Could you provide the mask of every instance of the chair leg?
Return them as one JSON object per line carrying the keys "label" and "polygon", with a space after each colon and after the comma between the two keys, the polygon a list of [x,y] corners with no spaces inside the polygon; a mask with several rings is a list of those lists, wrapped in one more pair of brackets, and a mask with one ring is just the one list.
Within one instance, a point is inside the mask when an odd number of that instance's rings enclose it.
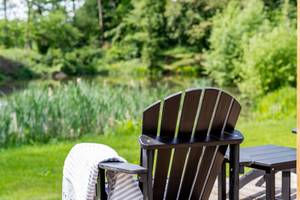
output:
{"label": "chair leg", "polygon": [[290,200],[290,178],[291,172],[289,171],[282,171],[282,199],[286,200]]}
{"label": "chair leg", "polygon": [[153,200],[152,182],[152,175],[153,161],[154,151],[152,150],[147,150],[143,149],[142,152],[143,150],[142,157],[143,155],[142,162],[143,162],[142,165],[148,169],[148,173],[146,175],[144,179],[143,188],[143,192],[144,200]]}
{"label": "chair leg", "polygon": [[143,185],[142,189],[143,195],[143,200],[148,200],[149,193],[148,188],[148,176],[147,174],[143,174],[142,176],[141,174],[142,180],[142,187]]}
{"label": "chair leg", "polygon": [[224,160],[222,164],[221,170],[218,177],[218,200],[226,200],[226,161]]}
{"label": "chair leg", "polygon": [[97,177],[96,192],[96,200],[107,200],[107,195],[105,189],[105,170],[100,168],[99,167],[98,179]]}
{"label": "chair leg", "polygon": [[274,200],[275,198],[275,173],[271,171],[272,172],[268,172],[265,174],[266,186],[266,199],[269,200]]}
{"label": "chair leg", "polygon": [[230,171],[229,184],[230,182],[229,191],[229,199],[232,200],[238,200],[239,198],[239,147],[240,149],[239,144],[233,144],[235,145],[230,145],[230,159],[229,157],[230,165]]}

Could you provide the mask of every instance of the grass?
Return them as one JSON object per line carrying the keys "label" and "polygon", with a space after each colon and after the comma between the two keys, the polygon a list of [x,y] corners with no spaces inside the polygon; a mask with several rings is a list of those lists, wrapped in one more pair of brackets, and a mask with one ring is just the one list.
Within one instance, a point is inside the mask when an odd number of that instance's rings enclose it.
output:
{"label": "grass", "polygon": [[[147,82],[143,79],[136,81],[125,81],[119,78],[115,80],[106,80],[100,84],[94,82],[82,81],[60,85],[50,84],[34,86],[1,99],[0,128],[0,145],[10,148],[0,148],[0,199],[7,200],[30,199],[61,199],[61,185],[64,160],[70,150],[76,143],[89,142],[106,144],[112,147],[130,162],[139,163],[139,153],[138,136],[140,132],[140,124],[136,120],[141,118],[140,114],[145,107],[155,100],[184,88],[204,86],[208,83],[203,80],[188,83],[180,79],[165,83],[154,80]],[[243,114],[237,127],[245,136],[245,140],[242,146],[251,146],[267,144],[274,144],[296,147],[296,136],[289,131],[296,126],[295,113],[295,95],[294,89],[287,88],[268,95],[259,100],[255,108],[243,104]],[[263,117],[257,117],[263,112]]]}
{"label": "grass", "polygon": [[[106,144],[114,148],[122,156],[130,162],[139,163],[139,147],[137,139],[139,130],[139,125],[129,121],[118,126],[115,131],[105,135],[92,136],[87,135],[78,140],[61,142],[39,145],[28,145],[17,148],[4,149],[0,150],[0,200],[36,199],[61,199],[61,190],[62,170],[65,157],[74,144],[82,142],[90,142]],[[290,129],[294,127],[296,123],[295,119],[290,117],[279,121],[265,121],[257,122],[244,119],[240,120],[237,128],[244,133],[245,140],[242,146],[249,146],[267,144],[275,144],[295,147],[296,143],[296,136],[290,133]]]}
{"label": "grass", "polygon": [[61,199],[61,191],[62,171],[64,160],[68,152],[74,144],[81,142],[93,142],[106,144],[111,146],[116,149],[119,153],[131,162],[137,162],[139,150],[136,135],[119,135],[116,137],[113,135],[99,136],[85,137],[80,140],[71,142],[61,142],[57,144],[38,145],[32,146],[26,146],[14,149],[2,150],[0,158],[0,199]]}

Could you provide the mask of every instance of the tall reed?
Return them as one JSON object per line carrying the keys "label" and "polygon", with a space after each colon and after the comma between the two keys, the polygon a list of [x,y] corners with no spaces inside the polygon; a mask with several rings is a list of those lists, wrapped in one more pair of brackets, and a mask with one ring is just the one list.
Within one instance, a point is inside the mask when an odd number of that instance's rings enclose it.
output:
{"label": "tall reed", "polygon": [[[84,134],[101,134],[114,127],[117,122],[128,120],[140,120],[142,113],[146,106],[159,99],[173,92],[183,88],[171,86],[166,84],[152,86],[134,82],[127,84],[114,84],[78,81],[60,85],[55,87],[45,86],[35,86],[2,98],[0,100],[0,146],[7,146],[12,144],[16,145],[25,143],[42,142],[48,142],[51,138],[64,139],[69,139],[76,138]],[[200,82],[195,85],[204,85]]]}

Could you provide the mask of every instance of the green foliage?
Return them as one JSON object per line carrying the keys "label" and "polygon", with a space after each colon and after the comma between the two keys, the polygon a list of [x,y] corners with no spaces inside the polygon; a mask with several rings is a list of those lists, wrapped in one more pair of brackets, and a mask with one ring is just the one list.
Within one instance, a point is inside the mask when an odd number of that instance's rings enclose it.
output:
{"label": "green foliage", "polygon": [[239,69],[235,69],[235,62],[239,60],[243,55],[242,44],[247,43],[252,36],[258,32],[265,30],[268,23],[265,14],[263,2],[259,0],[241,1],[234,1],[230,2],[224,11],[219,13],[214,17],[212,33],[210,39],[210,51],[207,52],[206,61],[206,68],[211,76],[219,85],[226,86],[234,84],[239,78]]}
{"label": "green foliage", "polygon": [[[81,39],[81,45],[99,45],[99,39],[100,35],[98,18],[97,1],[95,0],[86,0],[83,6],[76,11],[74,25],[83,33],[83,37]],[[104,12],[104,24],[105,40],[110,40],[113,38],[117,37],[118,32],[115,28],[121,24],[123,19],[130,11],[132,9],[131,0],[116,0],[112,1],[102,1],[102,4]]]}
{"label": "green foliage", "polygon": [[25,42],[24,41],[25,35],[24,37],[25,28],[24,24],[22,21],[16,20],[12,20],[8,22],[7,22],[4,20],[0,20],[0,46],[4,46],[8,48],[17,47],[24,47]]}
{"label": "green foliage", "polygon": [[193,45],[201,51],[208,47],[208,38],[211,27],[211,17],[215,14],[217,10],[222,8],[227,2],[227,0],[221,1],[216,1],[167,1],[165,13],[166,21],[166,33],[171,42],[177,45],[188,46]]}
{"label": "green foliage", "polygon": [[62,51],[60,50],[62,49],[56,49],[50,48],[49,50],[48,48],[47,54],[44,56],[43,61],[46,65],[52,67],[57,68],[55,67],[61,68],[61,66],[63,62],[64,55]]}
{"label": "green foliage", "polygon": [[288,87],[284,87],[268,94],[260,98],[257,103],[255,109],[255,113],[254,111],[257,120],[278,120],[291,117],[292,118],[296,118],[296,89],[294,88]]}
{"label": "green foliage", "polygon": [[0,49],[0,57],[2,57],[2,60],[6,60],[6,62],[1,62],[2,65],[0,66],[1,70],[1,72],[6,78],[13,79],[27,79],[42,75],[39,71],[38,67],[39,68],[41,68],[45,69],[46,67],[42,62],[42,56],[38,53],[34,51],[30,50],[26,50],[17,48],[13,48],[11,49]]}
{"label": "green foliage", "polygon": [[91,74],[95,74],[98,72],[97,67],[97,59],[101,58],[102,54],[102,52],[100,49],[96,49],[88,47],[83,47],[85,48],[77,49],[75,51],[69,52],[64,55],[64,58],[61,70],[66,73],[70,75],[80,75]]}
{"label": "green foliage", "polygon": [[105,58],[104,58],[107,63],[114,63],[114,62],[123,60],[124,61],[136,58],[138,53],[138,49],[133,45],[129,43],[130,44],[119,43],[121,44],[117,43],[115,44],[106,50],[105,54]]}
{"label": "green foliage", "polygon": [[210,49],[206,54],[206,60],[205,65],[209,74],[219,86],[238,86],[241,92],[243,97],[254,99],[259,96],[277,89],[284,86],[295,86],[296,48],[296,43],[295,16],[291,13],[295,12],[294,6],[287,1],[279,5],[276,9],[269,11],[270,7],[275,6],[262,1],[252,0],[254,1],[245,1],[239,2],[233,1],[228,5],[224,11],[216,15],[213,20],[213,27],[210,39],[211,44]]}
{"label": "green foliage", "polygon": [[142,25],[142,30],[145,31],[146,35],[146,39],[144,42],[142,52],[142,57],[147,66],[151,69],[155,69],[155,68],[159,67],[158,60],[160,54],[161,49],[163,46],[165,29],[164,26],[165,22],[165,18],[163,14],[164,13],[165,5],[165,0],[158,1],[154,0],[148,0],[144,1],[144,14],[143,16],[145,21]]}
{"label": "green foliage", "polygon": [[163,55],[165,64],[164,70],[168,70],[173,73],[179,74],[190,75],[196,76],[201,74],[204,70],[202,67],[202,57],[201,53],[197,53],[197,50],[196,50],[192,48],[181,47],[177,47],[164,51]]}
{"label": "green foliage", "polygon": [[64,51],[70,50],[70,49],[74,48],[81,35],[78,29],[71,25],[68,21],[67,16],[63,11],[59,10],[52,12],[45,16],[39,18],[39,19],[34,25],[34,39],[37,44],[39,50],[42,54],[46,54],[50,47],[54,48],[58,48]]}
{"label": "green foliage", "polygon": [[149,74],[148,68],[142,63],[140,59],[133,59],[126,61],[122,61],[112,62],[108,64],[106,61],[104,63],[102,59],[99,59],[97,63],[99,72],[102,73],[107,74],[111,76],[132,76],[134,77],[139,76],[144,77]]}
{"label": "green foliage", "polygon": [[279,27],[275,27],[271,32],[264,34],[258,34],[253,37],[248,44],[243,45],[243,49],[244,55],[240,63],[238,64],[240,69],[240,76],[242,77],[242,81],[238,84],[241,91],[244,95],[253,98],[277,89],[284,86],[296,86],[296,29],[285,24],[283,24]]}
{"label": "green foliage", "polygon": [[[62,70],[70,75],[96,74],[100,73],[111,74],[126,74],[137,71],[147,74],[145,67],[156,75],[184,74],[197,76],[208,75],[219,86],[238,87],[245,97],[252,98],[277,89],[284,86],[295,86],[295,52],[296,0],[251,0],[247,1],[221,0],[186,1],[178,0],[116,0],[102,1],[103,19],[103,31],[99,28],[97,0],[85,0],[81,6],[69,13],[69,5],[64,7],[61,0],[30,0],[26,5],[30,15],[27,19],[11,20],[0,20],[0,47],[26,47],[32,50],[26,55],[22,52],[12,61],[17,61],[27,69],[32,69],[36,74],[43,75]],[[16,77],[32,77],[25,70]],[[104,43],[100,44],[100,37],[104,36]],[[1,73],[1,78],[5,78],[6,74]],[[177,52],[181,47],[183,52]]]}
{"label": "green foliage", "polygon": [[98,45],[99,43],[99,30],[97,9],[97,1],[93,0],[86,0],[83,6],[76,11],[74,21],[74,26],[78,28],[77,29],[81,31],[82,35],[82,36],[79,41],[80,45],[93,45],[91,44]]}

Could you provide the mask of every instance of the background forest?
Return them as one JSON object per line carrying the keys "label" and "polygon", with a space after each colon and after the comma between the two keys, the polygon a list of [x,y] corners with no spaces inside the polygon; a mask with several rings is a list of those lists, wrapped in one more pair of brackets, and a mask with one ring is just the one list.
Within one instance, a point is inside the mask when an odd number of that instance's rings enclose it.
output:
{"label": "background forest", "polygon": [[[248,1],[210,0],[165,0],[161,1],[147,0],[28,0],[15,3],[11,0],[2,0],[2,10],[4,18],[0,22],[0,74],[2,80],[42,77],[49,76],[54,72],[61,71],[68,75],[81,75],[139,73],[150,73],[166,75],[173,74],[185,74],[199,76],[208,76],[220,86],[237,87],[243,94],[252,96],[261,95],[267,92],[273,91],[283,86],[295,86],[296,46],[296,0],[252,0]],[[21,19],[10,17],[10,10],[17,6],[26,6],[26,14]]]}
{"label": "background forest", "polygon": [[130,162],[138,163],[139,159],[138,137],[140,130],[142,112],[149,104],[170,94],[191,87],[220,87],[236,96],[242,104],[242,115],[237,126],[245,136],[244,146],[263,144],[275,144],[295,147],[296,139],[289,131],[295,127],[296,107],[296,0],[0,0],[0,171],[0,199],[61,199],[61,181],[63,161],[72,146],[80,142],[94,142],[108,144],[114,148]]}

